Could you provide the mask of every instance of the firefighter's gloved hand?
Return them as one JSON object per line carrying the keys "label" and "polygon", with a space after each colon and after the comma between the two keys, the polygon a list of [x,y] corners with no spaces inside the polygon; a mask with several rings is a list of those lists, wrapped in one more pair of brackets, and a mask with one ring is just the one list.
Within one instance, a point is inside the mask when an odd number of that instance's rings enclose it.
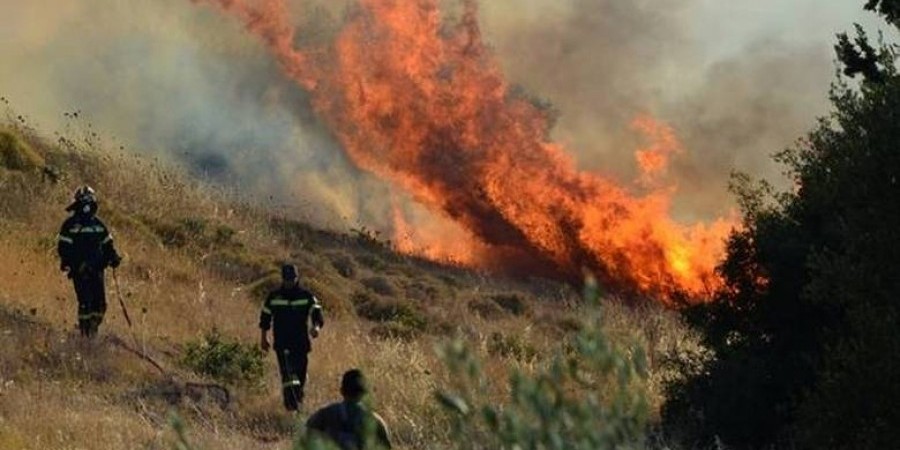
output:
{"label": "firefighter's gloved hand", "polygon": [[319,327],[317,326],[315,327],[313,327],[310,331],[310,336],[315,339],[316,338],[318,337],[319,333]]}
{"label": "firefighter's gloved hand", "polygon": [[113,269],[118,268],[121,263],[122,259],[119,255],[114,255],[111,259],[109,263],[110,267],[115,268]]}
{"label": "firefighter's gloved hand", "polygon": [[270,348],[270,344],[266,335],[261,338],[260,345],[260,347],[263,352],[268,352]]}
{"label": "firefighter's gloved hand", "polygon": [[70,266],[65,263],[60,263],[60,271],[65,272],[70,272],[71,269]]}

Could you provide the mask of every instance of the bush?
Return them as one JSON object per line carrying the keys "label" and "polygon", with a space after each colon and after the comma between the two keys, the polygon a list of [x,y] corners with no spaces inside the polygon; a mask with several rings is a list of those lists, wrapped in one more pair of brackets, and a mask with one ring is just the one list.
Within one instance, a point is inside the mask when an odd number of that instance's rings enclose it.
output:
{"label": "bush", "polygon": [[429,277],[407,279],[403,286],[403,295],[409,299],[418,302],[434,302],[451,297],[452,293],[445,287],[441,287],[436,280]]}
{"label": "bush", "polygon": [[516,316],[527,316],[531,314],[532,309],[528,299],[524,295],[517,293],[511,293],[509,294],[498,294],[490,297],[492,301],[493,301],[503,309]]}
{"label": "bush", "polygon": [[532,360],[537,356],[537,352],[533,346],[518,335],[505,335],[497,332],[491,334],[487,344],[488,353],[494,356],[498,356],[510,358],[520,361],[528,361]]}
{"label": "bush", "polygon": [[505,311],[495,302],[484,298],[476,298],[468,301],[468,309],[480,317],[489,320],[493,320],[501,318],[505,315]]}
{"label": "bush", "polygon": [[363,293],[361,294],[357,293],[353,299],[356,312],[359,316],[372,321],[379,322],[393,322],[409,328],[421,331],[425,329],[428,321],[423,314],[410,304],[395,300],[387,300],[380,297],[370,295]]}
{"label": "bush", "polygon": [[356,256],[358,263],[364,267],[376,272],[384,270],[389,266],[381,257],[368,253],[364,253]]}
{"label": "bush", "polygon": [[355,262],[352,257],[346,254],[341,253],[331,255],[331,264],[339,274],[345,278],[351,279],[355,278],[357,271],[357,267]]}
{"label": "bush", "polygon": [[498,405],[490,402],[480,362],[462,341],[456,341],[442,348],[442,356],[450,369],[452,390],[438,391],[437,398],[449,415],[458,448],[591,449],[621,449],[642,447],[649,409],[642,383],[646,378],[644,353],[637,347],[630,356],[613,347],[600,328],[599,305],[594,313],[568,346],[569,352],[561,352],[533,375],[511,370],[509,384],[510,398],[508,404]]}
{"label": "bush", "polygon": [[411,341],[417,337],[422,333],[422,329],[411,327],[402,323],[396,322],[388,322],[386,323],[378,324],[372,328],[371,333],[374,336],[381,339],[392,339],[406,341]]}
{"label": "bush", "polygon": [[214,329],[199,340],[187,343],[184,347],[181,359],[181,364],[199,374],[208,376],[223,383],[256,386],[262,385],[265,372],[265,366],[263,360],[264,354],[256,345],[246,344],[226,337]]}
{"label": "bush", "polygon": [[[831,99],[835,111],[804,139],[777,158],[786,165],[796,188],[776,196],[766,184],[754,185],[745,177],[738,177],[734,186],[744,211],[744,228],[729,238],[727,260],[720,267],[726,284],[715,302],[687,310],[689,321],[704,332],[703,344],[714,353],[689,378],[672,386],[664,414],[670,429],[682,430],[686,446],[707,446],[719,440],[736,448],[789,448],[876,449],[896,447],[900,436],[898,405],[900,395],[900,334],[895,332],[900,314],[900,277],[896,276],[900,260],[900,181],[900,152],[896,151],[900,135],[900,84],[896,48],[872,46],[860,27],[855,39],[841,34],[836,47],[847,76],[864,75],[856,88],[842,78],[834,88]],[[900,11],[900,1],[868,1],[868,8],[879,6],[881,13]]]}
{"label": "bush", "polygon": [[368,289],[377,294],[390,297],[396,296],[397,290],[393,283],[385,277],[379,276],[374,276],[362,280],[361,284]]}

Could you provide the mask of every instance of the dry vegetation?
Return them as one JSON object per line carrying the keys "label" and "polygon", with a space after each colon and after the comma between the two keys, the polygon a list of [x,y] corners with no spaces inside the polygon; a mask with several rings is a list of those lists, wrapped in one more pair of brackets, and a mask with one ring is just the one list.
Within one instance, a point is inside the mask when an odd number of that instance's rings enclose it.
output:
{"label": "dry vegetation", "polygon": [[[466,340],[484,359],[493,402],[504,403],[509,368],[533,370],[557,350],[565,337],[578,329],[581,305],[579,292],[553,282],[505,280],[397,255],[362,231],[343,233],[320,230],[263,208],[235,201],[161,163],[107,148],[86,126],[52,142],[40,137],[21,120],[11,120],[0,131],[0,444],[0,448],[170,448],[173,436],[167,420],[173,410],[185,419],[192,440],[204,448],[289,448],[296,419],[281,411],[274,357],[266,357],[265,388],[232,386],[228,402],[206,390],[191,391],[190,382],[208,382],[178,364],[183,345],[215,329],[222,334],[251,344],[256,342],[258,305],[264,292],[274,281],[278,262],[292,260],[325,305],[327,325],[311,356],[308,396],[303,415],[336,398],[339,375],[349,367],[361,367],[373,379],[375,407],[384,415],[400,448],[436,448],[448,443],[448,422],[434,399],[434,392],[446,382],[447,372],[433,349],[454,335]],[[117,277],[135,324],[133,331],[127,327],[115,298],[116,287],[108,273],[109,312],[98,341],[84,342],[74,334],[75,300],[69,281],[56,269],[55,236],[73,189],[84,182],[95,187],[100,195],[100,215],[110,225],[125,260]],[[635,344],[647,347],[651,378],[633,388],[647,391],[654,415],[660,405],[666,355],[674,351],[692,351],[694,342],[672,313],[651,305],[634,308],[609,300],[603,309],[605,330],[623,349]],[[128,349],[141,349],[161,364],[164,374]]]}

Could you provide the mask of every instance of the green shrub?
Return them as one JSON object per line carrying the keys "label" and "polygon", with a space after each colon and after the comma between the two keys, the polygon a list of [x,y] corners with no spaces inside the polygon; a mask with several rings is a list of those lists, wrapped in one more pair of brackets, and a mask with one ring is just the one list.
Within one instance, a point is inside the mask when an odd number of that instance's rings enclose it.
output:
{"label": "green shrub", "polygon": [[265,372],[265,366],[263,361],[264,353],[255,345],[242,343],[224,336],[214,329],[199,340],[187,343],[184,347],[181,359],[181,364],[199,374],[209,376],[223,383],[256,386],[261,386]]}
{"label": "green shrub", "polygon": [[515,359],[519,361],[526,361],[534,359],[537,356],[537,352],[533,346],[518,335],[507,335],[497,332],[493,332],[488,339],[487,346],[488,353],[493,356],[498,356]]}
{"label": "green shrub", "polygon": [[533,374],[526,374],[516,369],[511,370],[509,382],[510,403],[500,405],[490,402],[480,362],[462,341],[455,341],[441,349],[441,354],[451,372],[451,389],[438,392],[436,397],[449,414],[457,448],[556,449],[622,449],[642,447],[649,409],[642,383],[646,378],[644,353],[638,347],[629,356],[615,348],[600,329],[599,312],[596,312],[569,344],[570,352],[562,352]]}
{"label": "green shrub", "polygon": [[379,322],[394,322],[407,327],[418,330],[425,330],[428,321],[425,316],[413,306],[408,303],[396,300],[388,300],[377,296],[364,293],[357,293],[353,299],[354,305],[356,312],[359,316],[372,321]]}
{"label": "green shrub", "polygon": [[237,244],[234,240],[234,238],[237,233],[235,229],[223,224],[219,224],[214,227],[211,237],[212,244],[223,246],[224,245]]}
{"label": "green shrub", "polygon": [[[778,155],[793,183],[791,190],[776,194],[770,185],[750,183],[747,176],[736,177],[734,187],[745,216],[743,226],[728,240],[727,257],[719,269],[725,283],[716,301],[686,309],[686,318],[703,333],[702,345],[711,351],[712,358],[686,358],[687,378],[671,385],[663,416],[667,430],[676,430],[683,445],[694,448],[718,443],[735,448],[866,449],[896,448],[900,435],[900,411],[900,335],[896,331],[900,313],[900,250],[900,181],[900,152],[896,151],[900,133],[900,77],[897,47],[871,42],[859,26],[855,38],[841,33],[836,46],[845,76],[863,75],[859,83],[841,77],[831,91],[832,113],[793,148]],[[884,14],[897,31],[900,1],[872,0],[866,6]]]}

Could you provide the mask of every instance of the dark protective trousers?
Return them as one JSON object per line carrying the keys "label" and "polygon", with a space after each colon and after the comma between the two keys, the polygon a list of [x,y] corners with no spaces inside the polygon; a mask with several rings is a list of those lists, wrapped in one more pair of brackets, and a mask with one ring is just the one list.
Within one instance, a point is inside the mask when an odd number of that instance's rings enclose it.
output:
{"label": "dark protective trousers", "polygon": [[293,349],[276,349],[282,385],[283,399],[285,408],[290,411],[296,411],[303,402],[304,394],[304,387],[307,379],[308,357],[308,351]]}
{"label": "dark protective trousers", "polygon": [[78,275],[73,277],[74,287],[78,303],[78,317],[79,329],[82,335],[90,337],[96,335],[98,329],[103,320],[107,308],[105,294],[104,276],[101,272]]}

